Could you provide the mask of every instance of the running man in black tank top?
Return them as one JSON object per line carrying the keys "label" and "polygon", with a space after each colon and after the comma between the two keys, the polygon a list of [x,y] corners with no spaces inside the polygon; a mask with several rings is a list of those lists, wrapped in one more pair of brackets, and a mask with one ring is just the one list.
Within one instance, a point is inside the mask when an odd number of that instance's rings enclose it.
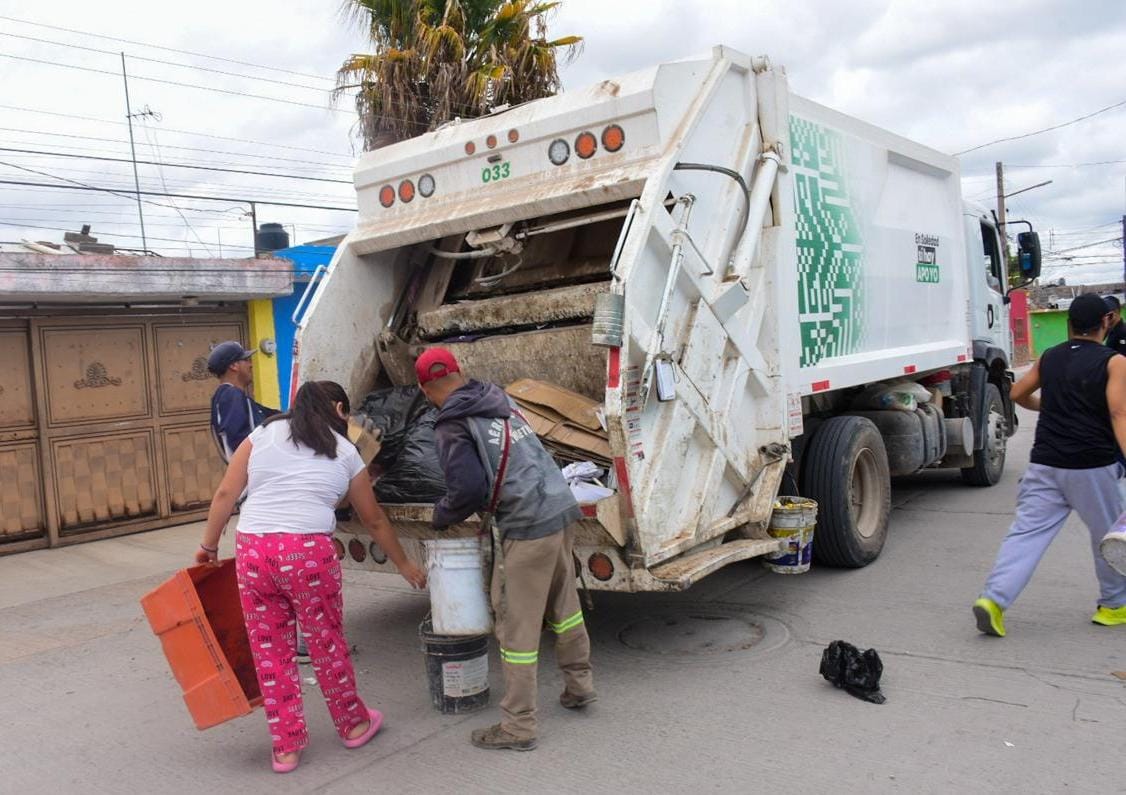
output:
{"label": "running man in black tank top", "polygon": [[980,632],[1004,637],[1003,615],[1030,580],[1036,566],[1073,510],[1077,511],[1089,531],[1101,595],[1092,622],[1106,626],[1126,625],[1126,576],[1114,570],[1100,554],[1099,546],[1123,510],[1117,482],[1123,471],[1115,458],[1119,447],[1126,449],[1126,359],[1101,344],[1112,320],[1101,297],[1089,293],[1076,298],[1069,309],[1070,340],[1048,350],[1012,388],[1011,398],[1025,409],[1040,412],[1030,464],[1021,480],[1015,519],[999,550],[996,563],[973,610]]}

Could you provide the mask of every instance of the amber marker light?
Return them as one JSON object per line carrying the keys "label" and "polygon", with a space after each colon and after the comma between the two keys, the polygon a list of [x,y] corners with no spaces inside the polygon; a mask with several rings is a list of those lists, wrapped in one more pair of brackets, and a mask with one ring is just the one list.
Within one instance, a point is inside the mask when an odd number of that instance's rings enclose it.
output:
{"label": "amber marker light", "polygon": [[398,190],[398,195],[400,200],[405,203],[409,203],[415,196],[415,185],[409,180],[403,180],[400,184]]}
{"label": "amber marker light", "polygon": [[574,149],[576,154],[583,159],[587,159],[593,156],[597,148],[597,140],[591,132],[583,132],[578,135],[575,141]]}
{"label": "amber marker light", "polygon": [[395,198],[395,191],[393,187],[389,185],[385,185],[380,189],[379,198],[381,205],[385,208],[389,208],[394,204]]}
{"label": "amber marker light", "polygon": [[621,149],[624,144],[624,131],[619,125],[614,124],[605,128],[601,137],[602,147],[609,152],[616,152]]}
{"label": "amber marker light", "polygon": [[599,580],[604,582],[609,580],[613,577],[614,569],[613,563],[609,557],[603,553],[594,553],[589,558],[587,564],[589,570],[594,577]]}

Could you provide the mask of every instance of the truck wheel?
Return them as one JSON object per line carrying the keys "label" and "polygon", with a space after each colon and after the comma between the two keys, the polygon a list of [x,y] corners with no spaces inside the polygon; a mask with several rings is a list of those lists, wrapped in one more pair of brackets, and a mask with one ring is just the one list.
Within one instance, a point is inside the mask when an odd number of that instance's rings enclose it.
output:
{"label": "truck wheel", "polygon": [[886,539],[890,507],[890,480],[886,449],[879,431],[871,421],[862,417],[843,416],[829,419],[820,426],[804,451],[805,462],[802,493],[818,503],[818,514],[812,552],[819,563],[833,566],[855,568],[863,567],[879,556]]}
{"label": "truck wheel", "polygon": [[990,487],[1000,481],[1004,469],[1007,443],[1006,424],[1004,407],[1000,391],[995,384],[989,383],[986,387],[986,406],[987,416],[983,449],[973,453],[974,466],[961,469],[962,477],[967,484],[980,487]]}

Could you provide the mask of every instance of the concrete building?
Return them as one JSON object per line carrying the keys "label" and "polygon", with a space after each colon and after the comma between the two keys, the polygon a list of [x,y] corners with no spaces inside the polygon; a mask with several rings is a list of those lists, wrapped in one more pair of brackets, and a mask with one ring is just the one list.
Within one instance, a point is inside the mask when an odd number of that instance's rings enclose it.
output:
{"label": "concrete building", "polygon": [[0,510],[0,554],[139,531],[202,518],[223,469],[209,431],[209,398],[217,383],[205,368],[210,346],[227,338],[262,349],[253,362],[265,388],[254,395],[262,402],[278,406],[272,302],[293,292],[293,265],[280,259],[191,259],[111,255],[33,253],[26,248],[0,252]]}

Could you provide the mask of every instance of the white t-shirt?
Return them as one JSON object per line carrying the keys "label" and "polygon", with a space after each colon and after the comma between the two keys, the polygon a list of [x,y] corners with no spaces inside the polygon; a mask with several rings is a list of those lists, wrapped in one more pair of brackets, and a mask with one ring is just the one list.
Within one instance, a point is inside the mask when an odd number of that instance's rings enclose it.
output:
{"label": "white t-shirt", "polygon": [[343,436],[336,434],[337,454],[335,459],[317,455],[309,448],[295,444],[289,439],[290,429],[288,420],[279,420],[255,429],[248,438],[252,445],[248,468],[248,495],[241,508],[238,521],[238,532],[265,533],[330,534],[335,528],[335,506],[347,492],[351,479],[366,469],[355,446]]}

